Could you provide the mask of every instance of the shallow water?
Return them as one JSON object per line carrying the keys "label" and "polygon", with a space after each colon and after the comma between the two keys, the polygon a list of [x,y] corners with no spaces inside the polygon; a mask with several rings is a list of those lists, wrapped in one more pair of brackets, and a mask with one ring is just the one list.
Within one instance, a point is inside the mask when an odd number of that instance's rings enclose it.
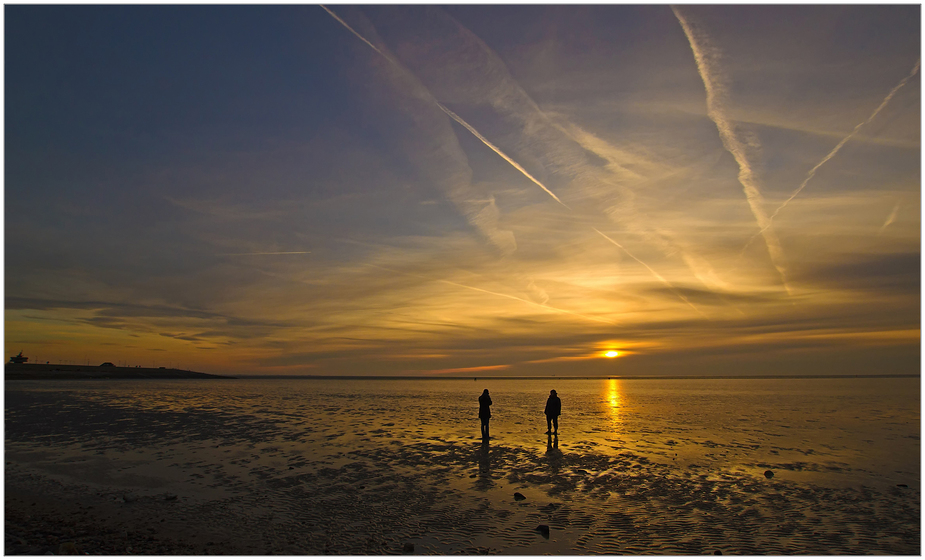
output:
{"label": "shallow water", "polygon": [[[168,491],[181,496],[172,506],[179,518],[225,529],[227,540],[258,544],[257,553],[400,553],[405,543],[414,543],[416,553],[493,552],[508,554],[703,554],[720,550],[727,554],[920,554],[920,388],[918,378],[878,379],[672,380],[278,380],[7,382],[5,410],[7,479],[36,473],[62,483],[148,496]],[[547,437],[543,408],[549,390],[555,388],[564,403],[558,437]],[[477,397],[485,387],[493,397],[490,442],[479,440]],[[548,539],[534,529],[542,523],[551,527]]]}

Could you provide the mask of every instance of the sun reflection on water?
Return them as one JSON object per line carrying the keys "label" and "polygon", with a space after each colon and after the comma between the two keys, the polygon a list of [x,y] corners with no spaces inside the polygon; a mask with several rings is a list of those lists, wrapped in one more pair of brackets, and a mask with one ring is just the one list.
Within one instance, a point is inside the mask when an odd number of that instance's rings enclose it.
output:
{"label": "sun reflection on water", "polygon": [[608,406],[608,410],[613,424],[622,424],[621,417],[621,408],[623,399],[622,394],[622,389],[620,380],[614,379],[610,379],[605,383],[604,400]]}

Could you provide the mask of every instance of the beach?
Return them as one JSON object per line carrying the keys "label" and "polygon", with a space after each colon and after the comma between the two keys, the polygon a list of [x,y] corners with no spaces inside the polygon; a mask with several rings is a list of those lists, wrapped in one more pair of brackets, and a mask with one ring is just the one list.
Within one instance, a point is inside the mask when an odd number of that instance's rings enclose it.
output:
{"label": "beach", "polygon": [[[240,380],[137,382],[6,383],[6,553],[310,555],[319,554],[855,554],[920,554],[920,503],[918,379],[787,382],[555,381],[564,402],[559,434],[546,436],[541,411],[547,384],[502,381],[302,382]],[[494,396],[491,440],[479,439],[476,398],[485,384]]]}

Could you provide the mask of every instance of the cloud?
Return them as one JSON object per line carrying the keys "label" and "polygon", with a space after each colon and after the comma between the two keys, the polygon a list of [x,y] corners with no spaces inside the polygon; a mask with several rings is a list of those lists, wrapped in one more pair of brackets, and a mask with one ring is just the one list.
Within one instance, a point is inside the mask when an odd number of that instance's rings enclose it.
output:
{"label": "cloud", "polygon": [[[467,122],[436,99],[425,86],[418,81],[401,63],[384,48],[377,47],[368,39],[327,8],[322,6],[332,16],[346,28],[372,48],[375,52],[384,57],[401,77],[401,81],[414,93],[416,97],[430,103],[454,121],[461,125],[479,140],[560,204],[567,207],[552,191],[486,138]],[[450,190],[450,197],[477,228],[484,233],[506,254],[511,254],[517,247],[510,232],[500,232],[497,228],[497,214],[493,198],[489,198],[489,204],[481,209],[473,207],[473,201],[464,182],[457,182]],[[461,161],[465,158],[454,137],[451,144],[456,147],[455,154]],[[470,180],[472,171],[468,172]]]}
{"label": "cloud", "polygon": [[898,213],[901,205],[898,201],[878,232],[878,235],[882,234],[885,229],[890,225],[895,222]]}
{"label": "cloud", "polygon": [[825,288],[837,289],[861,290],[875,294],[890,293],[915,294],[921,290],[921,253],[908,253],[866,254],[855,253],[840,255],[830,263],[806,263],[796,278],[800,281]]}
{"label": "cloud", "polygon": [[776,234],[771,226],[771,220],[764,208],[764,200],[759,189],[758,180],[751,161],[752,153],[757,151],[759,147],[757,140],[738,130],[734,123],[730,121],[725,112],[729,94],[719,64],[722,53],[712,45],[707,35],[692,24],[688,17],[683,15],[677,7],[672,6],[672,10],[681,25],[693,51],[698,70],[703,81],[707,95],[707,114],[717,127],[723,145],[735,159],[739,167],[738,179],[743,188],[750,208],[759,226],[761,234],[764,238],[772,261],[780,276],[785,289],[790,293],[784,266],[784,254]]}
{"label": "cloud", "polygon": [[480,38],[441,9],[432,7],[420,10],[388,9],[388,16],[376,17],[376,24],[386,43],[395,44],[395,54],[429,89],[441,104],[452,104],[466,110],[492,130],[492,137],[503,143],[505,152],[517,154],[517,168],[534,180],[536,176],[543,176],[543,185],[553,183],[573,201],[571,219],[576,225],[597,222],[604,215],[656,245],[666,255],[681,254],[683,262],[706,284],[723,284],[716,272],[702,255],[670,234],[654,232],[647,217],[636,207],[636,191],[673,174],[677,170],[640,153],[639,148],[627,149],[617,147],[571,122],[563,113],[546,113],[516,81],[500,57]]}

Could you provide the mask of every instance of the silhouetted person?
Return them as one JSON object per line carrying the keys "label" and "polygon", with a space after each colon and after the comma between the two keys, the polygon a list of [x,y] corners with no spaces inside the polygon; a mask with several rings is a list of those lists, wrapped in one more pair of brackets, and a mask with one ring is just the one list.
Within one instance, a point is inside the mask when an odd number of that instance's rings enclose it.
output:
{"label": "silhouetted person", "polygon": [[558,417],[561,413],[561,402],[555,390],[551,390],[544,411],[547,421],[547,430],[546,434],[557,433],[558,431]]}
{"label": "silhouetted person", "polygon": [[479,399],[479,416],[481,423],[481,435],[483,439],[489,439],[489,420],[491,417],[490,407],[492,403],[488,389],[485,389]]}

